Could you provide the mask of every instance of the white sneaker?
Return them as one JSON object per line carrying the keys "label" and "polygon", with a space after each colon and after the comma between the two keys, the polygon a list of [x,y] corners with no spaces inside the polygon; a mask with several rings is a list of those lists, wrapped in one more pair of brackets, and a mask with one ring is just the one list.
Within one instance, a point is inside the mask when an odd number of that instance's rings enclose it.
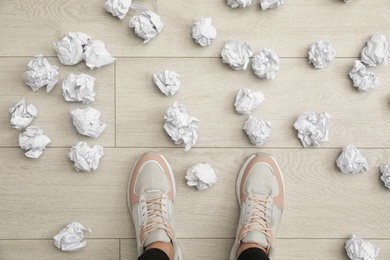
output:
{"label": "white sneaker", "polygon": [[268,256],[272,260],[274,253],[274,248],[276,235],[281,219],[284,207],[284,183],[282,173],[277,163],[273,157],[267,154],[254,154],[246,160],[239,173],[236,184],[236,191],[237,197],[241,210],[235,241],[231,251],[229,259],[234,260],[238,259],[237,252],[241,243],[255,243],[265,248]]}
{"label": "white sneaker", "polygon": [[172,243],[175,251],[174,260],[183,260],[180,248],[177,243],[174,230],[174,223],[173,208],[176,191],[174,176],[170,166],[163,156],[156,153],[146,153],[138,159],[133,168],[130,175],[128,187],[128,197],[127,195],[129,209],[134,223],[136,233],[138,256],[142,254],[145,248],[151,244],[157,242]]}

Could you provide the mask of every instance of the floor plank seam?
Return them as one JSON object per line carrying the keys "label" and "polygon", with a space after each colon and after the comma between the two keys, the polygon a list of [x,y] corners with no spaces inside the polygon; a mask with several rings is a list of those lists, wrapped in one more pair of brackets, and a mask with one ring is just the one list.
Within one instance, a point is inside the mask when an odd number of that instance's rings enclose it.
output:
{"label": "floor plank seam", "polygon": [[[222,57],[218,56],[206,56],[202,57],[196,56],[115,56],[114,54],[114,58],[119,59],[219,59]],[[0,56],[0,60],[1,58],[8,59],[12,59],[12,58],[16,59],[21,58],[19,59],[24,59],[29,58],[30,60],[32,56]],[[279,56],[279,59],[307,59],[307,57],[305,56]],[[335,60],[340,59],[360,59],[360,56],[352,57],[346,56],[342,56],[344,57],[335,57]],[[57,56],[55,55],[44,55],[45,58],[57,58]]]}
{"label": "floor plank seam", "polygon": [[[314,149],[310,148],[294,147],[263,147],[260,149],[265,150],[304,150],[308,151],[323,150],[340,150],[344,147],[342,146],[338,147],[319,147]],[[166,147],[160,146],[162,147],[140,146],[104,146],[104,148],[111,149],[183,149],[183,147]],[[192,147],[192,149],[213,149],[217,150],[232,149],[242,149],[251,150],[259,147]],[[390,147],[358,147],[359,149],[366,150],[386,150],[390,149]],[[56,146],[54,147],[49,147],[45,148],[46,150],[51,149],[69,149],[69,146]],[[19,146],[0,146],[0,149],[19,149]]]}
{"label": "floor plank seam", "polygon": [[116,64],[117,64],[115,60],[114,65],[114,146],[117,147],[117,109],[116,111],[117,106],[116,99],[117,94],[116,77],[116,71],[117,67]]}

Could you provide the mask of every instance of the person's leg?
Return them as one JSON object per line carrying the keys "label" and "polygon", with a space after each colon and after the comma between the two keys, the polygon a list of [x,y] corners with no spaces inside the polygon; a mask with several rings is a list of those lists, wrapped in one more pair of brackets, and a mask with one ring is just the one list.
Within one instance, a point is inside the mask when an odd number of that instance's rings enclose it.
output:
{"label": "person's leg", "polygon": [[130,175],[128,187],[128,194],[127,196],[130,213],[132,217],[136,233],[138,255],[140,260],[182,260],[182,254],[175,237],[174,230],[173,204],[176,191],[174,176],[171,168],[163,156],[156,153],[146,153],[138,159],[133,168]]}
{"label": "person's leg", "polygon": [[246,249],[239,254],[238,259],[239,260],[269,260],[269,258],[265,250],[261,249],[257,247],[251,247],[247,249]]}
{"label": "person's leg", "polygon": [[139,256],[138,260],[170,260],[170,258],[163,250],[156,248],[152,248],[150,249],[146,249],[144,253],[140,256]]}
{"label": "person's leg", "polygon": [[240,207],[240,217],[237,229],[236,238],[229,257],[230,260],[268,260],[273,258],[276,235],[283,211],[284,207],[284,185],[282,173],[277,163],[273,157],[267,154],[254,154],[248,158],[242,167],[239,173],[236,184],[236,192]]}

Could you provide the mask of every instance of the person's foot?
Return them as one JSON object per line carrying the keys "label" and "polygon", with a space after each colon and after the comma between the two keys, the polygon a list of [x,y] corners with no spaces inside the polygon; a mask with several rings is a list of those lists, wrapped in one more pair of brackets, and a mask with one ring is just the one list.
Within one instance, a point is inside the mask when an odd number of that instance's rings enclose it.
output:
{"label": "person's foot", "polygon": [[176,189],[174,177],[172,170],[170,166],[163,156],[156,153],[146,153],[138,159],[133,168],[130,175],[128,187],[128,197],[127,195],[129,209],[134,223],[137,240],[137,245],[138,255],[140,255],[148,248],[153,247],[161,242],[169,244],[172,243],[174,251],[172,260],[182,260],[182,254],[175,237],[174,227],[173,204],[175,197]]}
{"label": "person's foot", "polygon": [[257,247],[264,250],[272,260],[277,230],[280,223],[284,207],[284,185],[282,173],[277,163],[273,157],[267,154],[253,154],[246,160],[239,173],[236,184],[236,191],[237,197],[241,210],[235,241],[231,251],[229,259],[234,260],[238,259],[239,254],[247,247]]}

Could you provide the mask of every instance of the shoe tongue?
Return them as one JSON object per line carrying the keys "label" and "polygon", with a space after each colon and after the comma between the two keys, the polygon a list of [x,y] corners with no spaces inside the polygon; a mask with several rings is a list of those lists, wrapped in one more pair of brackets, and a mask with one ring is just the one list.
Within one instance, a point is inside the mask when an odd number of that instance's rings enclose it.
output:
{"label": "shoe tongue", "polygon": [[[155,230],[154,230],[147,234],[147,236],[144,242],[144,247],[146,247],[153,243],[158,242],[169,243],[172,241],[171,240],[167,233],[164,229],[159,228]],[[146,199],[157,198],[162,196],[163,192],[158,190],[147,190],[149,191],[145,191],[144,195]],[[155,217],[150,221],[159,221],[163,219],[160,217]],[[161,224],[157,224],[156,227],[163,226],[165,226]]]}
{"label": "shoe tongue", "polygon": [[146,239],[144,243],[144,247],[146,247],[153,243],[157,242],[170,243],[171,241],[166,231],[162,229],[158,229],[153,231],[148,234]]}
{"label": "shoe tongue", "polygon": [[253,195],[251,196],[259,199],[270,199],[270,194],[265,193],[261,191],[252,190]]}
{"label": "shoe tongue", "polygon": [[255,243],[260,245],[266,248],[268,247],[268,243],[265,235],[264,234],[257,231],[249,231],[242,240],[242,242],[247,243]]}
{"label": "shoe tongue", "polygon": [[158,198],[162,196],[163,192],[159,190],[146,190],[144,193],[144,197],[147,199]]}

